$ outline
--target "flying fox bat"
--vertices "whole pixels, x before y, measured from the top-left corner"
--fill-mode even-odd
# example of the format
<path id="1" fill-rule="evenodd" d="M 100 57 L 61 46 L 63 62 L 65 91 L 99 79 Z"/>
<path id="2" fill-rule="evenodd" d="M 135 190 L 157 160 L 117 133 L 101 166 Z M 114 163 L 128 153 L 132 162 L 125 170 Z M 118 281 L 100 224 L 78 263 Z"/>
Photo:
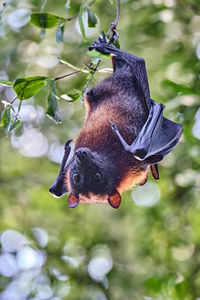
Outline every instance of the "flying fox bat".
<path id="1" fill-rule="evenodd" d="M 113 46 L 106 42 L 106 38 L 103 32 L 102 36 L 89 47 L 89 50 L 95 49 L 104 54 L 112 54 L 113 74 L 88 91 L 85 97 L 86 117 L 82 128 L 76 140 L 74 153 L 72 158 L 68 163 L 67 161 L 70 151 L 70 145 L 71 140 L 67 141 L 65 147 L 65 152 L 58 177 L 49 189 L 50 193 L 58 198 L 69 191 L 68 205 L 71 209 L 79 203 L 98 203 L 107 202 L 114 208 L 119 208 L 121 201 L 121 193 L 126 190 L 130 189 L 137 184 L 142 185 L 147 181 L 149 165 L 154 178 L 158 180 L 159 176 L 157 163 L 161 161 L 177 144 L 182 134 L 182 125 L 171 121 L 163 116 L 164 105 L 155 101 L 150 98 L 150 94 L 148 81 L 144 59 L 138 57 L 121 50 Z"/>

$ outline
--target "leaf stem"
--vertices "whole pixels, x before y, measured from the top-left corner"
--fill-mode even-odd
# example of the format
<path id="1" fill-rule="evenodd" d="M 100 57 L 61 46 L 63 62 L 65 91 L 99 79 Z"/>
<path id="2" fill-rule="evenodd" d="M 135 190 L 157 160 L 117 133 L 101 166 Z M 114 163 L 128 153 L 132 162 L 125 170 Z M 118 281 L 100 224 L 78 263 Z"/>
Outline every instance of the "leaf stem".
<path id="1" fill-rule="evenodd" d="M 120 0 L 117 0 L 117 9 L 115 21 L 112 23 L 111 22 L 107 35 L 107 38 L 111 32 L 111 31 L 116 30 L 118 24 L 120 13 Z"/>
<path id="2" fill-rule="evenodd" d="M 54 81 L 56 81 L 70 76 L 81 72 L 81 70 L 77 70 L 77 71 L 72 72 L 68 74 L 60 76 L 55 78 Z M 84 69 L 86 69 L 85 67 Z"/>
<path id="3" fill-rule="evenodd" d="M 90 63 L 90 64 L 80 70 L 75 71 L 65 75 L 60 76 L 55 78 L 54 81 L 56 81 L 70 76 L 81 72 L 84 70 L 91 69 L 89 70 L 96 71 L 98 66 L 97 64 L 93 70 L 92 67 L 92 63 Z"/>
<path id="4" fill-rule="evenodd" d="M 12 104 L 13 104 L 17 98 L 17 96 L 9 103 Z"/>

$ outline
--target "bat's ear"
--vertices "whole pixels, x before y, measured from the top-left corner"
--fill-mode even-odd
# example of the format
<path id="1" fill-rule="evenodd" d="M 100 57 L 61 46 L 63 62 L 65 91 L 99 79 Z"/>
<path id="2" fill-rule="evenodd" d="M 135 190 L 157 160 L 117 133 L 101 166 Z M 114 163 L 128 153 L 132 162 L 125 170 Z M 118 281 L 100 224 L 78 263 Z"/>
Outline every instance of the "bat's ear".
<path id="1" fill-rule="evenodd" d="M 69 208 L 73 208 L 77 206 L 79 203 L 79 198 L 78 198 L 71 193 L 68 198 L 68 206 Z"/>
<path id="2" fill-rule="evenodd" d="M 68 191 L 65 184 L 64 179 L 63 177 L 58 176 L 54 182 L 49 189 L 49 192 L 55 197 L 60 197 L 66 193 L 68 192 Z"/>
<path id="3" fill-rule="evenodd" d="M 115 192 L 111 194 L 108 198 L 108 202 L 112 207 L 116 209 L 120 206 L 121 202 L 121 196 L 118 191 L 115 191 Z"/>
<path id="4" fill-rule="evenodd" d="M 155 180 L 159 180 L 159 174 L 158 165 L 157 164 L 154 164 L 150 165 L 151 172 Z"/>

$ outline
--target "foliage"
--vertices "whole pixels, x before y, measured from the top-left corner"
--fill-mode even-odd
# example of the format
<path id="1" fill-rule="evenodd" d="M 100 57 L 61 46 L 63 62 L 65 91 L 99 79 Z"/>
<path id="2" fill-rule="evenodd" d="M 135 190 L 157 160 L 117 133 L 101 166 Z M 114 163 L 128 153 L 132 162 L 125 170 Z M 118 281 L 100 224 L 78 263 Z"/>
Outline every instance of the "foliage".
<path id="1" fill-rule="evenodd" d="M 115 19 L 115 3 L 103 0 L 94 2 L 80 1 L 41 1 L 41 6 L 37 0 L 18 1 L 11 0 L 0 7 L 1 24 L 0 35 L 1 44 L 0 53 L 1 62 L 0 77 L 1 110 L 2 112 L 0 134 L 0 183 L 1 187 L 0 200 L 1 233 L 0 280 L 1 299 L 71 299 L 113 299 L 148 299 L 190 300 L 200 298 L 199 248 L 200 242 L 199 210 L 200 188 L 200 150 L 199 146 L 200 130 L 199 92 L 200 46 L 199 30 L 200 20 L 200 3 L 194 0 L 177 0 L 121 1 L 121 10 L 118 28 L 121 48 L 144 58 L 147 66 L 152 98 L 166 104 L 166 115 L 171 119 L 184 124 L 184 137 L 180 144 L 160 165 L 160 181 L 156 184 L 150 176 L 147 184 L 123 195 L 122 205 L 119 210 L 115 211 L 107 205 L 80 205 L 72 210 L 67 209 L 66 196 L 55 200 L 47 191 L 57 174 L 65 140 L 75 138 L 80 130 L 84 117 L 84 110 L 78 101 L 88 87 L 106 76 L 103 72 L 112 66 L 109 58 L 94 55 L 91 66 L 91 57 L 87 55 L 87 48 L 97 37 L 101 30 L 107 31 L 111 22 Z M 24 253 L 29 253 L 29 265 L 20 259 L 26 257 Z M 101 72 L 93 72 L 101 58 L 100 68 Z M 30 264 L 30 257 L 37 257 L 37 263 Z M 45 110 L 49 117 L 60 124 L 55 124 L 45 116 Z M 64 77 L 73 70 L 74 76 Z M 16 236 L 14 249 L 10 248 Z M 46 235 L 47 243 L 41 243 Z M 9 233 L 12 238 L 9 246 Z M 16 241 L 22 241 L 19 247 Z M 11 229 L 18 232 L 7 232 Z"/>

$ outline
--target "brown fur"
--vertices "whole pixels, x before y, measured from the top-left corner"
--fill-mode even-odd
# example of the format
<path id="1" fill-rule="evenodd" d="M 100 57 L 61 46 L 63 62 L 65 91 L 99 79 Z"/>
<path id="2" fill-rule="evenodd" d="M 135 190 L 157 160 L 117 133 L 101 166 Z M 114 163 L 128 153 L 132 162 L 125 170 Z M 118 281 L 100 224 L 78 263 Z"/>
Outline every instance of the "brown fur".
<path id="1" fill-rule="evenodd" d="M 142 171 L 138 173 L 132 172 L 134 171 L 129 171 L 121 182 L 118 188 L 117 189 L 120 194 L 123 192 L 131 189 L 138 184 L 142 183 L 146 179 L 148 175 L 148 171 L 146 170 L 147 171 Z"/>
<path id="2" fill-rule="evenodd" d="M 115 174 L 119 179 L 119 183 L 114 187 L 120 194 L 125 191 L 130 189 L 134 186 L 143 182 L 147 177 L 148 172 L 145 164 L 138 162 L 130 152 L 125 151 L 119 139 L 111 127 L 110 121 L 113 121 L 117 126 L 122 135 L 126 137 L 126 142 L 131 145 L 135 132 L 131 132 L 132 128 L 128 125 L 133 123 L 132 122 L 133 115 L 127 102 L 132 100 L 124 98 L 118 91 L 117 96 L 112 96 L 108 99 L 103 97 L 103 100 L 98 102 L 98 105 L 91 101 L 87 95 L 85 99 L 86 117 L 82 128 L 76 141 L 75 147 L 75 151 L 81 148 L 85 147 L 97 153 L 104 153 L 115 166 L 117 166 L 117 170 L 119 170 L 119 174 Z M 107 194 L 99 194 L 89 193 L 87 196 L 80 193 L 79 196 L 80 203 L 104 203 L 108 201 L 109 195 Z M 99 84 L 111 91 L 115 89 L 117 93 L 117 88 L 113 86 L 111 81 L 105 81 Z M 67 171 L 65 177 L 65 182 L 69 191 L 71 191 L 69 176 L 69 171 Z M 124 105 L 121 104 L 123 100 Z M 138 126 L 142 126 L 139 123 Z"/>

